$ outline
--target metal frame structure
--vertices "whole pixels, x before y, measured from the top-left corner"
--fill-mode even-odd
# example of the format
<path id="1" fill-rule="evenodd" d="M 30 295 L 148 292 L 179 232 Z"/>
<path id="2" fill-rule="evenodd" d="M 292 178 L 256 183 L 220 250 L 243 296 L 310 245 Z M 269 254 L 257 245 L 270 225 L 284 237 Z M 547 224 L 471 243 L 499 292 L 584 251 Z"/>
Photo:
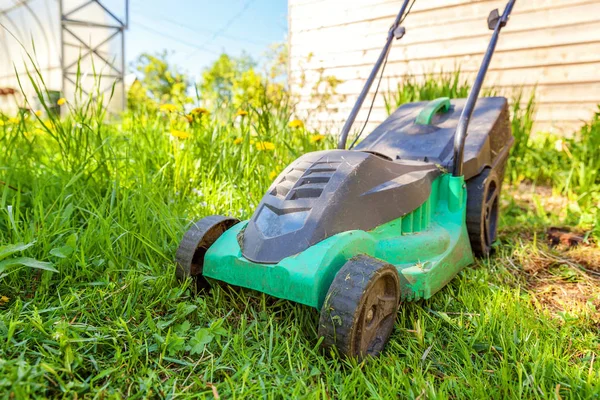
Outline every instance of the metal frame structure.
<path id="1" fill-rule="evenodd" d="M 64 5 L 64 0 L 60 0 L 61 32 L 61 65 L 63 77 L 63 91 L 66 86 L 67 81 L 77 86 L 75 79 L 77 72 L 78 63 L 85 58 L 95 56 L 102 60 L 111 70 L 109 74 L 104 73 L 102 77 L 113 78 L 115 83 L 123 85 L 122 96 L 122 103 L 124 107 L 126 103 L 125 98 L 124 82 L 125 70 L 125 38 L 124 31 L 128 28 L 129 22 L 129 0 L 125 0 L 125 16 L 124 20 L 120 19 L 103 4 L 101 0 L 89 0 L 66 13 Z M 70 28 L 74 26 L 83 26 L 97 28 L 103 28 L 107 30 L 108 34 L 106 38 L 98 44 L 93 46 L 88 43 Z M 94 4 L 98 5 L 110 18 L 113 24 L 103 24 L 88 20 L 84 20 L 73 18 L 73 15 L 87 8 L 94 6 Z M 100 53 L 99 48 L 110 41 L 115 37 L 119 37 L 121 45 L 121 61 L 119 63 Z M 65 47 L 76 47 L 84 51 L 78 59 L 70 60 L 66 60 Z M 78 43 L 70 43 L 65 40 L 65 33 L 76 40 Z M 103 93 L 108 91 L 110 87 L 100 91 Z M 91 94 L 82 88 L 83 92 L 90 96 Z"/>
<path id="2" fill-rule="evenodd" d="M 58 9 L 59 21 L 54 20 L 55 16 L 48 21 L 54 26 L 49 28 L 44 25 L 44 17 L 37 8 L 31 6 L 32 0 L 13 0 L 13 4 L 0 10 L 0 15 L 7 24 L 0 27 L 0 54 L 4 53 L 8 59 L 12 60 L 10 49 L 5 40 L 11 36 L 23 42 L 28 42 L 27 30 L 10 14 L 22 8 L 38 27 L 42 43 L 50 49 L 50 42 L 57 44 L 60 50 L 59 65 L 53 64 L 41 70 L 48 71 L 61 68 L 61 90 L 64 94 L 69 83 L 77 86 L 77 70 L 80 62 L 92 57 L 96 58 L 106 66 L 107 71 L 102 73 L 102 77 L 109 79 L 117 85 L 122 85 L 122 105 L 126 105 L 125 96 L 124 77 L 126 68 L 125 61 L 125 32 L 129 24 L 129 0 L 123 0 L 124 8 L 124 16 L 119 17 L 102 0 L 82 0 L 73 8 L 69 9 L 69 0 L 47 0 L 54 1 Z M 103 39 L 92 46 L 81 33 L 81 27 L 92 29 L 101 28 Z M 111 55 L 102 52 L 99 48 L 116 39 L 120 41 L 119 50 Z M 67 48 L 75 48 L 80 49 L 76 57 L 69 57 Z M 79 87 L 87 95 L 93 95 L 88 88 Z M 101 90 L 100 94 L 111 90 L 112 84 Z M 10 78 L 14 76 L 12 72 L 0 78 Z M 85 18 L 86 11 L 91 11 L 86 14 L 94 18 Z M 107 23 L 99 23 L 98 20 L 105 20 Z"/>

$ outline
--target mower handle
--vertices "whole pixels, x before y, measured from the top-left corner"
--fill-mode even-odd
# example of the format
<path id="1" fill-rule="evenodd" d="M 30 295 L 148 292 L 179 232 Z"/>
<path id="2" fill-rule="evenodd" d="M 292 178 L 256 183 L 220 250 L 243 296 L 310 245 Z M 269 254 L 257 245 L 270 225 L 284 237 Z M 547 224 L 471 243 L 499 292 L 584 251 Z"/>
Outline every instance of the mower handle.
<path id="1" fill-rule="evenodd" d="M 455 134 L 454 141 L 454 153 L 453 176 L 463 176 L 463 158 L 468 126 L 486 74 L 496 47 L 501 29 L 507 24 L 509 17 L 516 0 L 509 0 L 502 15 L 500 16 L 497 9 L 493 10 L 488 17 L 488 27 L 494 30 L 493 34 L 474 83 L 460 117 Z"/>
<path id="2" fill-rule="evenodd" d="M 404 31 L 398 28 L 410 0 L 405 0 L 394 22 L 389 30 L 386 43 L 369 76 L 365 84 L 342 129 L 338 145 L 338 149 L 345 149 L 348 136 L 352 126 L 376 77 L 390 50 L 392 42 L 394 38 L 400 39 L 403 35 Z"/>

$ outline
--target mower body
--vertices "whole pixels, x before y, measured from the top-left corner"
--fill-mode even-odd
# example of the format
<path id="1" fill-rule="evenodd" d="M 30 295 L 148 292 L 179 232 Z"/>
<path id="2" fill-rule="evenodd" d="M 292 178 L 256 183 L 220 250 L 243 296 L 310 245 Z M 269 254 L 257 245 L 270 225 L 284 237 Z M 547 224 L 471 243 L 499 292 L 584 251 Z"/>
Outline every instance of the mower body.
<path id="1" fill-rule="evenodd" d="M 466 222 L 468 181 L 486 170 L 492 170 L 498 176 L 502 176 L 512 140 L 506 99 L 499 97 L 479 98 L 470 123 L 464 154 L 464 176 L 454 176 L 446 171 L 451 170 L 454 133 L 466 100 L 439 99 L 431 102 L 411 103 L 402 106 L 352 150 L 332 150 L 309 153 L 296 160 L 277 177 L 261 201 L 250 220 L 240 222 L 222 234 L 208 249 L 204 257 L 203 275 L 212 278 L 318 308 L 322 306 L 335 275 L 348 260 L 361 255 L 366 255 L 395 266 L 400 276 L 401 300 L 408 301 L 429 298 L 448 283 L 461 269 L 474 262 Z"/>

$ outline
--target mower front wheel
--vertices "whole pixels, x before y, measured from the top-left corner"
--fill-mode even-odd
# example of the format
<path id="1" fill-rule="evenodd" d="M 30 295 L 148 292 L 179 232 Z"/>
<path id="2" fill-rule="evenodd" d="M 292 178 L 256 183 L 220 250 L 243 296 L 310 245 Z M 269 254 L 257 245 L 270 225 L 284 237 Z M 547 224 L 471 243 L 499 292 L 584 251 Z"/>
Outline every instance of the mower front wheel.
<path id="1" fill-rule="evenodd" d="M 206 279 L 202 276 L 205 255 L 210 246 L 227 230 L 240 221 L 234 218 L 215 215 L 206 217 L 194 223 L 185 234 L 176 252 L 175 260 L 177 264 L 176 271 L 176 277 L 180 280 L 184 280 L 190 277 L 193 279 L 195 292 L 201 292 L 209 289 L 210 285 Z"/>
<path id="2" fill-rule="evenodd" d="M 467 181 L 467 212 L 466 219 L 467 227 L 473 252 L 478 256 L 485 257 L 489 255 L 492 251 L 492 246 L 497 237 L 497 228 L 499 212 L 499 202 L 501 190 L 502 178 L 497 172 L 489 168 L 485 168 L 481 174 Z"/>
<path id="3" fill-rule="evenodd" d="M 320 316 L 318 331 L 319 336 L 324 338 L 322 344 L 325 348 L 336 347 L 344 355 L 361 359 L 367 356 L 375 357 L 382 351 L 389 339 L 395 323 L 400 296 L 400 283 L 398 273 L 395 267 L 379 260 L 366 256 L 359 256 L 348 261 L 336 275 L 327 294 Z"/>

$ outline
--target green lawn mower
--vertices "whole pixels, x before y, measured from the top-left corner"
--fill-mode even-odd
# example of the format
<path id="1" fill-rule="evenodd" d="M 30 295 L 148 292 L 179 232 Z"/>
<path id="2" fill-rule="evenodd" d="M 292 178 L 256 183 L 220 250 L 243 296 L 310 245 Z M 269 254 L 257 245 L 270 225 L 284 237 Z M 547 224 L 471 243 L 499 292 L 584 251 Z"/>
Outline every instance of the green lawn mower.
<path id="1" fill-rule="evenodd" d="M 392 42 L 405 34 L 401 25 L 408 4 L 406 0 L 389 32 L 386 44 L 341 133 L 337 150 L 318 151 L 303 155 L 286 168 L 274 181 L 249 220 L 241 222 L 232 217 L 209 216 L 193 224 L 184 237 L 176 253 L 177 277 L 181 279 L 193 278 L 198 291 L 209 288 L 208 278 L 255 290 L 320 309 L 318 332 L 325 347 L 336 347 L 343 354 L 353 357 L 377 356 L 389 340 L 400 303 L 429 298 L 449 283 L 456 274 L 474 261 L 474 256 L 489 256 L 496 237 L 500 194 L 505 166 L 513 140 L 511 133 L 507 100 L 502 97 L 477 98 L 502 28 L 506 25 L 515 1 L 510 0 L 502 14 L 495 10 L 488 17 L 488 26 L 494 32 L 468 99 L 441 99 L 402 105 L 361 142 L 346 149 L 348 134 L 359 110 L 388 55 Z"/>

